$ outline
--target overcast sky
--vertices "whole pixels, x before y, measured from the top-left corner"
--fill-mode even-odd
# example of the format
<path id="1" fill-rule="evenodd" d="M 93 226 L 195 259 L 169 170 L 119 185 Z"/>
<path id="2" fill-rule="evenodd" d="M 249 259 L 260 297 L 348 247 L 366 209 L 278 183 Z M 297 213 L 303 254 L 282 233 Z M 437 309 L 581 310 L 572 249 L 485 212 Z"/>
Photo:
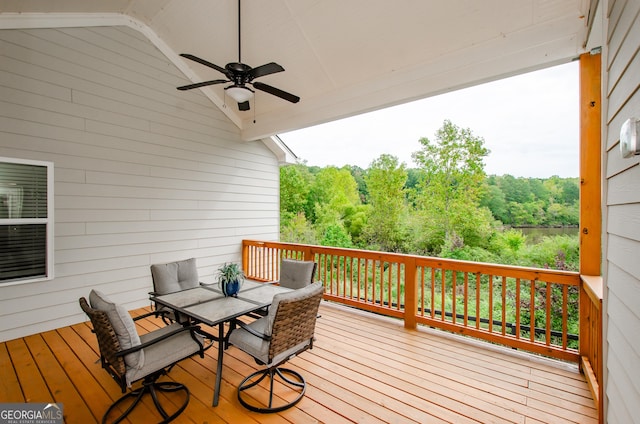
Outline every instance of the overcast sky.
<path id="1" fill-rule="evenodd" d="M 423 136 L 435 141 L 435 133 L 447 118 L 459 127 L 470 129 L 475 136 L 482 137 L 491 153 L 485 159 L 485 173 L 499 175 L 510 174 L 517 177 L 577 177 L 579 173 L 579 101 L 578 61 L 571 63 L 393 107 L 321 125 L 279 135 L 295 154 L 311 166 L 352 165 L 368 168 L 373 160 L 386 153 L 397 157 L 409 167 L 416 167 L 410 156 L 421 147 L 419 141 Z"/>

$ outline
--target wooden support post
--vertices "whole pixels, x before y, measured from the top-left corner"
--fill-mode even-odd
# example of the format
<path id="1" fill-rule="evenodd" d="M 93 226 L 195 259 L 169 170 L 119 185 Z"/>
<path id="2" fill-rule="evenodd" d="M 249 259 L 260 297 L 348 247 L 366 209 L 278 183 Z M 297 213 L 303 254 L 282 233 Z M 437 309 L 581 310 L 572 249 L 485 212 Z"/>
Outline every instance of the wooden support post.
<path id="1" fill-rule="evenodd" d="M 416 277 L 417 276 L 416 269 L 416 263 L 415 258 L 408 256 L 404 262 L 404 279 L 405 277 L 404 286 L 405 291 L 404 294 L 404 326 L 408 329 L 417 329 L 417 322 L 416 317 L 418 309 L 417 301 L 418 301 Z"/>
<path id="2" fill-rule="evenodd" d="M 580 274 L 585 275 L 599 276 L 601 272 L 601 223 L 602 217 L 601 208 L 602 204 L 601 193 L 601 162 L 602 152 L 601 129 L 601 54 L 586 53 L 580 56 Z"/>
<path id="3" fill-rule="evenodd" d="M 603 411 L 602 314 L 602 307 L 596 308 L 590 297 L 586 295 L 585 276 L 601 277 L 601 260 L 602 206 L 601 191 L 602 177 L 601 86 L 601 53 L 597 53 L 586 53 L 580 56 L 580 261 L 579 268 L 582 277 L 580 295 L 580 340 L 581 370 L 586 373 L 588 381 L 598 407 L 599 423 L 603 423 Z M 603 301 L 600 294 L 599 302 Z"/>

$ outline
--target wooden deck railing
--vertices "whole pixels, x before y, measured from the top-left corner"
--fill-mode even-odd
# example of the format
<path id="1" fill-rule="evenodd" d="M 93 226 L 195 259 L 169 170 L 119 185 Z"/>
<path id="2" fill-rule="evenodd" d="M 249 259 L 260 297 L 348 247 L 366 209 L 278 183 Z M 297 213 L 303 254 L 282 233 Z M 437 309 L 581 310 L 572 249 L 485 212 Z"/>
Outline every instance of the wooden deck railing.
<path id="1" fill-rule="evenodd" d="M 403 319 L 406 327 L 413 328 L 421 324 L 556 358 L 580 363 L 583 355 L 593 361 L 600 357 L 596 354 L 586 354 L 586 345 L 597 343 L 597 336 L 593 335 L 585 342 L 584 330 L 576 317 L 585 316 L 579 299 L 584 296 L 583 284 L 578 273 L 572 272 L 491 264 L 380 252 L 285 243 L 244 240 L 243 245 L 243 268 L 248 278 L 265 281 L 278 280 L 280 259 L 284 257 L 311 260 L 318 262 L 317 279 L 325 283 L 325 299 L 393 317 Z M 592 314 L 590 320 L 595 330 L 599 324 L 599 319 Z M 578 333 L 583 335 L 580 343 Z"/>
<path id="2" fill-rule="evenodd" d="M 576 362 L 585 375 L 595 402 L 602 415 L 602 277 L 582 276 L 574 272 L 491 264 L 409 255 L 298 244 L 244 240 L 242 249 L 243 269 L 248 278 L 265 281 L 279 280 L 279 266 L 282 258 L 313 260 L 318 264 L 316 279 L 325 282 L 325 299 L 385 315 L 402 319 L 406 328 L 416 328 L 418 323 L 554 358 Z"/>
<path id="3" fill-rule="evenodd" d="M 581 276 L 580 301 L 580 360 L 579 364 L 581 369 L 585 375 L 593 396 L 594 400 L 598 406 L 600 417 L 600 422 L 603 422 L 603 410 L 602 405 L 603 387 L 602 380 L 603 369 L 602 356 L 603 350 L 602 317 L 603 283 L 602 278 L 598 276 L 585 276 Z"/>

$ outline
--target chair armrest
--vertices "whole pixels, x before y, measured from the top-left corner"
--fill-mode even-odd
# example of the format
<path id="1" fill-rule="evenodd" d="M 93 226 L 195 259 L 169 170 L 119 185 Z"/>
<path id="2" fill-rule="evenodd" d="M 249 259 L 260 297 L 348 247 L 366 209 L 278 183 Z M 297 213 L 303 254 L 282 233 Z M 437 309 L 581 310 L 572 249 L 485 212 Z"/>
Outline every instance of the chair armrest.
<path id="1" fill-rule="evenodd" d="M 234 320 L 235 324 L 239 325 L 242 328 L 251 334 L 264 340 L 269 341 L 271 338 L 271 336 L 266 335 L 263 333 L 259 332 L 252 328 L 247 324 L 242 321 L 238 320 Z"/>
<path id="2" fill-rule="evenodd" d="M 152 316 L 164 315 L 169 313 L 169 311 L 159 311 L 155 310 L 157 311 L 147 312 L 147 313 L 131 318 L 135 321 Z"/>
<path id="3" fill-rule="evenodd" d="M 200 330 L 200 327 L 195 325 L 188 326 L 183 326 L 176 329 L 163 335 L 141 344 L 127 349 L 122 350 L 116 353 L 118 357 L 127 355 L 133 353 L 150 346 L 167 339 L 177 334 L 184 332 L 184 331 L 197 332 Z"/>

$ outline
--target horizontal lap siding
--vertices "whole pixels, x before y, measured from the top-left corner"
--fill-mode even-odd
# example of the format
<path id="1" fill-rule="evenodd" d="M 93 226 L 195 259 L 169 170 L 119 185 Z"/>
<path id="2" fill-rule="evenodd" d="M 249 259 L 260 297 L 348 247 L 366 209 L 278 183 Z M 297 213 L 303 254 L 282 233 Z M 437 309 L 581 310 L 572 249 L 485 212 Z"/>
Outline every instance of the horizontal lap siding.
<path id="1" fill-rule="evenodd" d="M 180 92 L 174 88 L 189 82 L 140 32 L 124 27 L 0 30 L 0 156 L 55 162 L 55 279 L 51 281 L 0 287 L 0 340 L 6 340 L 86 320 L 77 304 L 78 297 L 87 295 L 91 288 L 99 288 L 130 309 L 146 305 L 152 285 L 148 265 L 196 256 L 202 281 L 211 281 L 218 265 L 226 261 L 239 261 L 242 238 L 278 239 L 278 161 L 262 142 L 242 142 L 237 128 L 199 90 Z"/>
<path id="2" fill-rule="evenodd" d="M 605 187 L 607 211 L 606 262 L 606 303 L 607 318 L 606 341 L 608 347 L 606 367 L 607 375 L 606 395 L 608 402 L 607 416 L 608 422 L 638 422 L 637 406 L 640 401 L 640 304 L 640 191 L 640 156 L 624 159 L 619 152 L 619 137 L 621 124 L 630 117 L 640 118 L 640 23 L 640 3 L 633 1 L 609 1 L 602 9 L 608 12 L 606 37 L 607 37 L 604 90 L 607 100 L 605 119 L 607 127 L 604 145 L 606 151 L 605 168 Z"/>

